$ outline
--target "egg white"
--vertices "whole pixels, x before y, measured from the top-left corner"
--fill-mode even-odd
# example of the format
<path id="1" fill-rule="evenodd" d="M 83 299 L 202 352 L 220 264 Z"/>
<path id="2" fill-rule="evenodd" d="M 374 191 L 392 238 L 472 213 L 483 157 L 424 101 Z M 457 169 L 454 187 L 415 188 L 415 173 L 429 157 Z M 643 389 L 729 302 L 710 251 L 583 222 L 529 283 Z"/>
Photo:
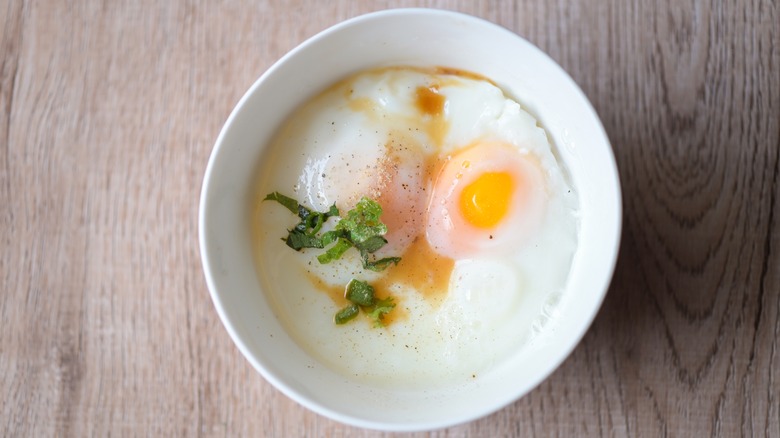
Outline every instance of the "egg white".
<path id="1" fill-rule="evenodd" d="M 396 283 L 389 292 L 396 298 L 402 317 L 385 328 L 375 329 L 363 317 L 343 326 L 335 326 L 332 316 L 339 309 L 329 295 L 317 289 L 312 280 L 338 288 L 354 277 L 373 282 L 383 274 L 362 270 L 356 251 L 349 251 L 343 259 L 324 266 L 315 259 L 319 251 L 294 252 L 279 239 L 298 220 L 273 202 L 258 203 L 255 220 L 257 238 L 256 253 L 260 278 L 280 320 L 299 345 L 324 364 L 345 375 L 377 385 L 405 388 L 433 387 L 475 378 L 531 340 L 551 314 L 544 308 L 563 292 L 577 241 L 577 196 L 566 180 L 544 132 L 533 117 L 489 81 L 414 69 L 393 68 L 361 73 L 326 90 L 295 112 L 273 141 L 258 180 L 258 197 L 277 190 L 295 197 L 307 205 L 323 212 L 334 203 L 344 211 L 365 193 L 377 178 L 377 167 L 391 144 L 411 160 L 399 172 L 407 176 L 424 164 L 419 157 L 444 156 L 478 140 L 497 140 L 517 147 L 519 153 L 534 154 L 543 170 L 549 200 L 541 226 L 509 257 L 486 254 L 456 261 L 450 279 L 448 292 L 440 300 L 427 299 L 408 286 Z M 432 86 L 446 99 L 439 126 L 415 107 L 414 89 Z M 415 183 L 411 178 L 410 204 L 430 190 L 430 182 Z M 413 242 L 401 240 L 387 246 L 398 255 Z"/>

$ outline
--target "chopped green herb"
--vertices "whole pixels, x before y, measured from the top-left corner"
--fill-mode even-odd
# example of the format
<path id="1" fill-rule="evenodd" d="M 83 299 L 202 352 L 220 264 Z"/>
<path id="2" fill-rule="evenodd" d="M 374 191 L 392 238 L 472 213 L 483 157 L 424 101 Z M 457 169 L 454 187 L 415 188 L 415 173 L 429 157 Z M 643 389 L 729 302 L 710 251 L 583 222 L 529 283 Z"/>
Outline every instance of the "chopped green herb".
<path id="1" fill-rule="evenodd" d="M 367 240 L 378 236 L 382 236 L 387 233 L 387 226 L 380 221 L 382 209 L 379 203 L 368 198 L 363 197 L 351 211 L 337 224 L 336 229 L 344 230 L 349 233 L 349 238 L 356 246 L 362 244 Z M 373 250 L 379 249 L 383 244 Z"/>
<path id="2" fill-rule="evenodd" d="M 360 253 L 364 269 L 381 272 L 392 264 L 396 264 L 400 261 L 400 257 L 388 257 L 375 261 L 371 255 L 384 246 L 388 241 L 382 236 L 387 233 L 387 226 L 380 221 L 382 210 L 380 204 L 364 196 L 352 210 L 348 211 L 346 217 L 342 218 L 331 231 L 317 235 L 328 218 L 339 215 L 338 209 L 333 205 L 328 212 L 314 212 L 300 204 L 295 200 L 277 192 L 272 192 L 264 200 L 274 200 L 285 206 L 289 210 L 297 214 L 302 220 L 289 232 L 285 241 L 288 246 L 296 250 L 300 250 L 304 248 L 325 248 L 335 242 L 325 253 L 318 256 L 318 261 L 323 264 L 330 263 L 341 258 L 348 249 L 354 246 Z"/>
<path id="3" fill-rule="evenodd" d="M 272 200 L 276 201 L 285 207 L 289 210 L 294 214 L 299 214 L 299 203 L 294 199 L 286 196 L 278 192 L 274 192 L 267 195 L 263 200 Z"/>
<path id="4" fill-rule="evenodd" d="M 346 307 L 337 312 L 334 318 L 336 324 L 344 324 L 353 319 L 358 315 L 359 311 L 359 306 L 355 304 L 351 303 Z"/>
<path id="5" fill-rule="evenodd" d="M 335 245 L 331 246 L 326 252 L 322 254 L 317 257 L 318 261 L 322 264 L 326 264 L 338 259 L 348 250 L 352 247 L 352 243 L 345 238 L 339 237 Z"/>
<path id="6" fill-rule="evenodd" d="M 385 269 L 392 263 L 397 264 L 400 258 L 392 257 L 376 261 L 372 260 L 371 254 L 383 247 L 388 241 L 382 236 L 387 233 L 387 226 L 379 220 L 383 210 L 379 203 L 364 196 L 351 211 L 347 212 L 347 216 L 337 223 L 334 231 L 341 231 L 347 234 L 345 238 L 351 242 L 361 254 L 364 269 L 375 271 L 381 271 Z"/>
<path id="7" fill-rule="evenodd" d="M 374 288 L 366 282 L 354 279 L 352 279 L 348 284 L 346 290 L 345 297 L 350 301 L 361 306 L 371 306 L 375 304 Z"/>
<path id="8" fill-rule="evenodd" d="M 321 239 L 315 235 L 310 235 L 302 232 L 290 231 L 286 239 L 283 239 L 288 246 L 298 251 L 303 248 L 323 248 L 324 246 Z"/>
<path id="9" fill-rule="evenodd" d="M 340 238 L 344 234 L 340 231 L 333 231 L 333 230 L 322 234 L 322 242 L 324 246 L 328 246 L 329 245 Z"/>
<path id="10" fill-rule="evenodd" d="M 358 305 L 367 315 L 373 322 L 373 326 L 376 328 L 384 327 L 383 317 L 396 307 L 392 296 L 380 300 L 376 299 L 374 289 L 368 282 L 352 279 L 347 286 L 345 296 L 354 305 Z"/>
<path id="11" fill-rule="evenodd" d="M 363 241 L 359 243 L 355 243 L 355 247 L 361 252 L 372 253 L 384 246 L 388 242 L 385 238 L 379 235 L 375 235 L 370 237 Z"/>
<path id="12" fill-rule="evenodd" d="M 288 231 L 288 236 L 284 240 L 288 246 L 298 251 L 304 248 L 328 248 L 325 252 L 316 257 L 320 263 L 327 264 L 342 257 L 352 246 L 360 253 L 364 269 L 379 272 L 400 261 L 400 257 L 387 257 L 376 260 L 373 254 L 388 243 L 384 236 L 388 231 L 386 225 L 381 222 L 382 207 L 376 201 L 363 197 L 347 215 L 337 222 L 332 230 L 319 234 L 322 228 L 329 218 L 339 216 L 340 212 L 334 204 L 327 212 L 316 212 L 302 205 L 297 201 L 278 192 L 274 192 L 267 195 L 264 199 L 278 202 L 300 218 L 300 222 Z M 355 318 L 362 309 L 373 322 L 374 327 L 384 327 L 383 317 L 395 307 L 392 296 L 381 300 L 376 300 L 374 288 L 366 282 L 352 279 L 347 286 L 345 296 L 351 303 L 335 315 L 335 324 L 343 324 Z"/>
<path id="13" fill-rule="evenodd" d="M 368 316 L 373 322 L 373 326 L 376 328 L 384 327 L 385 324 L 383 320 L 384 316 L 394 309 L 396 305 L 393 301 L 393 296 L 389 296 L 386 298 L 381 300 L 377 300 L 370 312 L 368 312 Z"/>
<path id="14" fill-rule="evenodd" d="M 370 261 L 367 254 L 363 254 L 363 267 L 373 271 L 380 272 L 384 270 L 391 264 L 397 265 L 401 259 L 400 257 L 388 257 L 384 258 L 374 261 Z"/>
<path id="15" fill-rule="evenodd" d="M 339 212 L 335 204 L 330 207 L 329 211 L 325 212 L 316 212 L 300 204 L 294 199 L 286 196 L 278 192 L 274 192 L 267 195 L 264 200 L 270 200 L 278 202 L 290 211 L 298 216 L 301 220 L 293 229 L 289 230 L 287 238 L 283 239 L 288 246 L 298 251 L 304 248 L 323 248 L 331 242 L 324 243 L 322 237 L 317 235 L 326 221 L 331 217 L 338 216 Z"/>

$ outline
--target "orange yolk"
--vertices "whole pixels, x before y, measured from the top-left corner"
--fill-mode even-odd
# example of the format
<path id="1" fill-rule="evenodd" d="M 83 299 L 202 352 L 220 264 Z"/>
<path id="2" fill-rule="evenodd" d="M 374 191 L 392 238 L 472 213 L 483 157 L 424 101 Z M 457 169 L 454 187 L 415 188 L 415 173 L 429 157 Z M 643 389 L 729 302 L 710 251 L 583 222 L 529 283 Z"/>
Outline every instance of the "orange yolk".
<path id="1" fill-rule="evenodd" d="M 446 157 L 440 165 L 426 208 L 425 235 L 431 248 L 438 254 L 458 260 L 465 259 L 481 254 L 499 254 L 511 251 L 531 234 L 541 219 L 547 196 L 545 192 L 545 177 L 537 159 L 531 154 L 522 152 L 516 147 L 505 143 L 484 141 L 470 145 Z"/>
<path id="2" fill-rule="evenodd" d="M 479 228 L 491 228 L 497 225 L 506 215 L 510 207 L 510 200 L 514 190 L 512 176 L 506 172 L 485 172 L 463 188 L 459 201 L 459 208 L 465 220 L 472 225 Z"/>

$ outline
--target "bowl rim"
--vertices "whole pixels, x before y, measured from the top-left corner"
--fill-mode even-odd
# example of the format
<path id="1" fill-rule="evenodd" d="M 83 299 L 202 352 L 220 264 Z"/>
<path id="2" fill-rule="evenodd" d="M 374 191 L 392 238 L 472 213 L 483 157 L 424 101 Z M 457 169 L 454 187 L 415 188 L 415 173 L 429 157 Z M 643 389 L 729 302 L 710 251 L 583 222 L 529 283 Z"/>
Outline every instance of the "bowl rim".
<path id="1" fill-rule="evenodd" d="M 198 233 L 200 254 L 207 287 L 220 320 L 234 343 L 242 354 L 262 376 L 278 390 L 299 404 L 316 413 L 345 424 L 376 430 L 404 432 L 434 430 L 466 423 L 486 416 L 500 410 L 531 392 L 556 371 L 571 354 L 589 330 L 601 307 L 608 291 L 617 263 L 622 231 L 622 202 L 620 181 L 614 151 L 598 114 L 583 91 L 562 67 L 547 54 L 530 42 L 512 31 L 485 19 L 456 11 L 430 8 L 393 8 L 359 15 L 335 24 L 309 37 L 273 63 L 245 92 L 234 107 L 225 121 L 215 142 L 207 164 L 201 189 L 198 212 Z M 605 163 L 616 188 L 615 211 L 614 247 L 609 250 L 610 258 L 606 262 L 607 274 L 603 279 L 603 283 L 593 307 L 585 319 L 586 323 L 578 336 L 568 340 L 547 369 L 530 382 L 527 390 L 507 399 L 501 399 L 490 405 L 473 410 L 470 415 L 461 418 L 404 424 L 396 422 L 381 423 L 352 416 L 312 400 L 301 394 L 276 375 L 254 356 L 247 344 L 238 333 L 226 309 L 214 275 L 215 261 L 208 244 L 207 227 L 208 220 L 206 207 L 212 185 L 215 163 L 225 145 L 225 137 L 248 102 L 260 86 L 289 60 L 320 40 L 345 29 L 368 21 L 408 15 L 409 14 L 422 14 L 434 17 L 454 18 L 468 20 L 481 26 L 492 27 L 494 31 L 504 32 L 528 45 L 539 56 L 546 58 L 552 68 L 559 70 L 564 80 L 568 81 L 592 114 L 606 143 L 609 163 Z"/>

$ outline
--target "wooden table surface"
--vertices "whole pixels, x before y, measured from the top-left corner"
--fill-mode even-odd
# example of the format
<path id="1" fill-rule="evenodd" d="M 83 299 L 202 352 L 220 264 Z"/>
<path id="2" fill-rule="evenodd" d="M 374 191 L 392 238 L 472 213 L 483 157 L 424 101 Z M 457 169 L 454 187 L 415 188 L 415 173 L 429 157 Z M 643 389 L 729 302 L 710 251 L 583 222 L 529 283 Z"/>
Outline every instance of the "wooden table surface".
<path id="1" fill-rule="evenodd" d="M 485 419 L 420 436 L 780 436 L 780 4 L 775 0 L 721 2 L 676 0 L 498 1 L 151 1 L 124 2 L 4 0 L 0 6 L 0 347 L 0 435 L 5 436 L 373 436 L 381 433 L 344 426 L 310 412 L 282 395 L 256 373 L 230 340 L 210 300 L 200 264 L 196 218 L 203 173 L 216 136 L 233 106 L 254 80 L 285 52 L 328 26 L 361 13 L 397 6 L 430 6 L 472 13 L 507 27 L 546 51 L 569 72 L 594 104 L 613 143 L 623 185 L 624 231 L 618 267 L 604 306 L 582 343 L 557 371 L 529 395 Z"/>

